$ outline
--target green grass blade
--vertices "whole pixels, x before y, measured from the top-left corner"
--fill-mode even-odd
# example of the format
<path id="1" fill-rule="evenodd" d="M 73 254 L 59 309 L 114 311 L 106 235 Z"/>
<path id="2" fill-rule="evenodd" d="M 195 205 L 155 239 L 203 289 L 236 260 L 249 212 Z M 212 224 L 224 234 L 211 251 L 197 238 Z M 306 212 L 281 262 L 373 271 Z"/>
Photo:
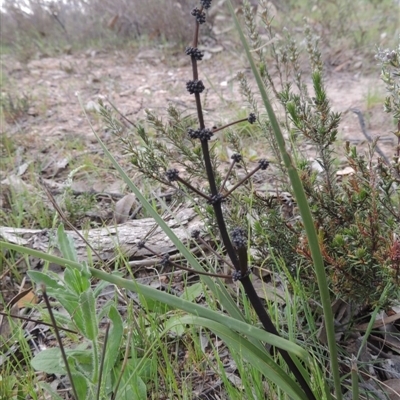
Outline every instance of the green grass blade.
<path id="1" fill-rule="evenodd" d="M 248 44 L 235 13 L 231 1 L 228 0 L 228 6 L 238 32 L 249 62 L 259 90 L 278 144 L 282 158 L 287 169 L 305 229 L 313 260 L 324 313 L 324 317 L 330 354 L 331 366 L 337 400 L 342 399 L 338 358 L 338 354 L 335 337 L 334 322 L 329 290 L 325 273 L 323 258 L 320 249 L 317 235 L 313 220 L 302 184 L 296 169 L 289 154 L 286 149 L 285 140 L 282 133 L 277 119 L 268 97 L 267 93 L 254 61 Z"/>

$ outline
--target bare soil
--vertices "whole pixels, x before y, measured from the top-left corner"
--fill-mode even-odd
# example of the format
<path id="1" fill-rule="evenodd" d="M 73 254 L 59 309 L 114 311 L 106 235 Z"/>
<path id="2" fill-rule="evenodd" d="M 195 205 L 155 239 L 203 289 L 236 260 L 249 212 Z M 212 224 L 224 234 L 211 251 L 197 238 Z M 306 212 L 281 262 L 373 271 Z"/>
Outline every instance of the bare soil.
<path id="1" fill-rule="evenodd" d="M 17 121 L 3 126 L 3 132 L 12 135 L 24 134 L 26 153 L 48 150 L 62 138 L 79 139 L 94 145 L 95 139 L 83 114 L 79 99 L 88 111 L 93 110 L 99 98 L 109 99 L 133 122 L 144 118 L 144 109 L 149 108 L 162 115 L 168 103 L 172 103 L 180 109 L 195 113 L 194 97 L 185 92 L 185 83 L 191 76 L 190 62 L 185 55 L 177 55 L 173 62 L 160 50 L 150 49 L 134 53 L 118 51 L 114 52 L 89 51 L 85 53 L 38 59 L 23 65 L 9 56 L 2 56 L 3 74 L 8 78 L 2 89 L 11 96 L 26 94 L 31 98 L 29 112 Z M 360 71 L 331 71 L 326 74 L 327 90 L 334 110 L 343 114 L 339 138 L 358 144 L 365 141 L 357 116 L 350 110 L 356 108 L 362 111 L 370 134 L 374 137 L 380 136 L 379 145 L 389 156 L 394 145 L 393 124 L 383 110 L 384 86 L 379 77 L 378 66 L 375 75 L 364 76 Z M 238 84 L 235 79 L 236 73 L 246 69 L 245 61 L 233 56 L 229 51 L 221 51 L 200 64 L 200 75 L 207 88 L 206 120 L 210 126 L 235 117 L 232 111 L 237 112 L 245 103 L 239 92 Z M 94 117 L 95 127 L 102 133 L 99 119 Z"/>

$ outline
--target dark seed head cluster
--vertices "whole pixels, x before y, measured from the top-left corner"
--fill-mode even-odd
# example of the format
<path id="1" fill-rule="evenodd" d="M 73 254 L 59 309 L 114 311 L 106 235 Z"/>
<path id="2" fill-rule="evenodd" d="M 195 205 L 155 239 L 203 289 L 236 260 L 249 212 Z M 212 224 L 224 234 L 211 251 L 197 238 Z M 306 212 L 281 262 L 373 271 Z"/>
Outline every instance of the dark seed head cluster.
<path id="1" fill-rule="evenodd" d="M 241 279 L 242 277 L 241 271 L 236 270 L 236 271 L 233 272 L 232 277 L 233 281 L 235 282 Z"/>
<path id="2" fill-rule="evenodd" d="M 245 233 L 243 229 L 238 227 L 238 228 L 233 229 L 231 232 L 231 238 L 232 242 L 237 249 L 241 248 L 245 248 L 247 247 L 247 243 Z"/>
<path id="3" fill-rule="evenodd" d="M 225 202 L 225 200 L 221 194 L 218 194 L 211 196 L 209 201 L 207 202 L 212 205 L 223 202 L 224 200 Z"/>
<path id="4" fill-rule="evenodd" d="M 198 93 L 202 93 L 205 88 L 205 87 L 201 80 L 190 80 L 186 83 L 186 87 L 189 93 L 191 94 Z"/>
<path id="5" fill-rule="evenodd" d="M 205 9 L 209 9 L 211 6 L 212 0 L 200 0 L 201 6 Z"/>
<path id="6" fill-rule="evenodd" d="M 268 167 L 270 163 L 268 163 L 270 162 L 264 159 L 260 159 L 258 163 L 260 164 L 261 168 L 261 170 L 266 170 Z"/>
<path id="7" fill-rule="evenodd" d="M 168 169 L 165 174 L 169 182 L 172 182 L 177 180 L 179 175 L 179 171 L 176 169 Z"/>
<path id="8" fill-rule="evenodd" d="M 241 154 L 237 153 L 234 153 L 231 157 L 231 158 L 234 162 L 238 163 L 243 160 L 242 159 L 242 158 Z"/>
<path id="9" fill-rule="evenodd" d="M 204 53 L 197 48 L 198 47 L 187 47 L 185 51 L 186 54 L 190 56 L 195 58 L 195 59 L 199 61 L 203 59 Z"/>
<path id="10" fill-rule="evenodd" d="M 210 140 L 213 135 L 213 134 L 212 130 L 208 129 L 209 128 L 199 129 L 195 130 L 191 128 L 189 128 L 188 131 L 188 136 L 192 139 L 199 139 L 202 141 L 206 141 Z"/>
<path id="11" fill-rule="evenodd" d="M 196 17 L 196 21 L 200 24 L 201 24 L 205 23 L 206 19 L 206 16 L 204 12 L 200 10 L 196 7 L 191 12 L 192 15 Z"/>
<path id="12" fill-rule="evenodd" d="M 194 239 L 198 239 L 200 235 L 200 231 L 196 229 L 191 232 L 191 237 Z"/>
<path id="13" fill-rule="evenodd" d="M 237 281 L 242 279 L 250 275 L 251 273 L 251 269 L 248 269 L 245 274 L 242 274 L 242 272 L 238 270 L 234 271 L 232 275 L 232 277 L 233 281 Z"/>
<path id="14" fill-rule="evenodd" d="M 167 254 L 165 255 L 164 255 L 160 262 L 160 265 L 163 267 L 169 266 L 171 263 L 170 258 L 169 260 L 169 255 Z"/>
<path id="15" fill-rule="evenodd" d="M 251 125 L 252 124 L 256 122 L 256 115 L 254 113 L 250 113 L 248 117 L 248 121 Z"/>

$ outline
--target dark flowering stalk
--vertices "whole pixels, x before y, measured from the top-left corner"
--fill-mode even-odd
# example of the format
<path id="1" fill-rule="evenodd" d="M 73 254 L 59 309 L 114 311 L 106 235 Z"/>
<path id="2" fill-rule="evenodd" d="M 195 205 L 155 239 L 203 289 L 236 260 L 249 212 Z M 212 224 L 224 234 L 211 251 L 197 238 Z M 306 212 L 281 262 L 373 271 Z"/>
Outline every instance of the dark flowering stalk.
<path id="1" fill-rule="evenodd" d="M 247 243 L 243 230 L 239 228 L 233 230 L 230 237 L 228 233 L 222 210 L 222 203 L 229 194 L 260 169 L 266 169 L 269 163 L 265 160 L 260 160 L 259 164 L 255 169 L 236 185 L 224 196 L 218 191 L 212 166 L 208 142 L 215 132 L 219 131 L 225 127 L 233 125 L 233 123 L 217 129 L 207 129 L 205 126 L 202 108 L 200 98 L 201 93 L 205 88 L 201 80 L 199 80 L 197 62 L 201 60 L 203 56 L 202 52 L 198 50 L 199 25 L 205 22 L 205 14 L 203 9 L 208 9 L 211 4 L 211 0 L 201 0 L 201 9 L 195 8 L 191 14 L 196 18 L 194 36 L 192 46 L 186 49 L 186 54 L 190 56 L 192 65 L 193 79 L 187 82 L 186 87 L 190 94 L 194 94 L 195 98 L 199 125 L 199 130 L 189 129 L 188 134 L 191 139 L 200 139 L 202 150 L 209 185 L 211 193 L 210 197 L 208 201 L 213 207 L 219 230 L 222 242 L 235 270 L 232 278 L 240 281 L 265 330 L 275 335 L 279 336 L 278 332 L 271 320 L 255 290 L 249 276 L 250 272 L 248 265 Z M 278 349 L 280 353 L 302 388 L 309 399 L 315 400 L 315 397 L 306 381 L 288 353 L 284 350 Z M 253 124 L 256 120 L 256 116 L 251 113 L 248 119 L 237 121 L 235 123 L 246 121 Z M 234 164 L 239 161 L 234 159 L 228 172 L 228 177 L 231 172 Z M 222 188 L 226 185 L 227 178 L 225 178 Z"/>

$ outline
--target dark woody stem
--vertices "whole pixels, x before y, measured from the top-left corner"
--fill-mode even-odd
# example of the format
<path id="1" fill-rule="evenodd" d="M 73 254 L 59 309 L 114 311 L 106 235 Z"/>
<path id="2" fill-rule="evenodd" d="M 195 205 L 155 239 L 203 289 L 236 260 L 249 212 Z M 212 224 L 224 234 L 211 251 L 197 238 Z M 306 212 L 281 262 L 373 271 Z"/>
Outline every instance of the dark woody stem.
<path id="1" fill-rule="evenodd" d="M 228 234 L 224 218 L 222 211 L 222 206 L 221 201 L 213 203 L 214 211 L 219 229 L 220 230 L 221 238 L 229 257 L 232 263 L 236 270 L 240 270 L 239 261 L 231 241 Z M 212 167 L 208 145 L 208 142 L 204 140 L 201 142 L 203 151 L 203 155 L 205 163 L 208 179 L 212 195 L 218 195 L 217 189 Z"/>
<path id="2" fill-rule="evenodd" d="M 197 48 L 198 44 L 198 40 L 199 28 L 200 25 L 199 22 L 196 21 L 195 25 L 195 29 L 193 41 L 193 45 L 191 45 L 195 48 Z"/>
<path id="3" fill-rule="evenodd" d="M 258 165 L 256 168 L 247 175 L 240 181 L 233 186 L 228 192 L 224 194 L 223 198 L 227 198 L 232 192 L 240 186 L 253 175 L 261 168 L 261 165 Z"/>
<path id="4" fill-rule="evenodd" d="M 223 191 L 227 181 L 228 181 L 230 175 L 236 162 L 234 159 L 231 164 L 224 180 L 221 186 L 220 191 L 221 192 Z"/>
<path id="5" fill-rule="evenodd" d="M 201 143 L 202 149 L 208 180 L 210 187 L 211 195 L 214 196 L 218 195 L 218 191 L 217 189 L 214 175 L 211 161 L 209 149 L 208 142 L 207 140 L 202 140 Z"/>
<path id="6" fill-rule="evenodd" d="M 211 199 L 210 197 L 203 193 L 199 190 L 190 184 L 189 183 L 178 176 L 177 175 L 176 180 L 184 185 L 192 191 L 196 193 L 200 196 L 207 200 L 208 201 L 212 200 Z"/>
<path id="7" fill-rule="evenodd" d="M 205 128 L 203 115 L 200 98 L 200 94 L 199 93 L 195 93 L 195 98 L 198 117 L 199 121 L 200 129 L 204 129 Z M 198 80 L 198 73 L 197 62 L 196 58 L 192 56 L 191 58 L 193 74 L 193 80 Z M 198 44 L 198 40 L 199 28 L 200 24 L 196 21 L 195 27 L 195 31 L 193 41 L 193 48 L 197 48 Z"/>
<path id="8" fill-rule="evenodd" d="M 191 268 L 185 267 L 173 261 L 169 260 L 168 259 L 168 263 L 178 269 L 184 270 L 190 272 L 192 272 L 196 274 L 201 275 L 226 279 L 230 279 L 233 277 L 230 275 L 228 275 L 211 273 L 203 271 L 199 271 Z M 163 256 L 157 253 L 150 248 L 144 244 L 140 246 L 145 249 L 162 260 Z"/>
<path id="9" fill-rule="evenodd" d="M 213 133 L 215 133 L 228 127 L 239 123 L 248 121 L 248 118 L 243 118 L 245 119 L 238 120 L 230 123 L 218 128 L 214 129 L 213 128 Z"/>
<path id="10" fill-rule="evenodd" d="M 236 270 L 240 270 L 238 259 L 235 252 L 227 231 L 222 211 L 221 202 L 215 202 L 213 206 L 220 232 L 223 243 L 230 259 Z M 217 196 L 218 192 L 213 171 L 208 144 L 208 140 L 202 140 L 201 143 L 204 160 L 211 193 L 211 196 Z M 195 98 L 200 129 L 204 129 L 205 127 L 201 102 L 200 93 L 194 92 Z M 195 57 L 191 56 L 193 76 L 193 80 L 198 80 L 198 74 L 197 61 Z M 196 21 L 193 43 L 193 47 L 197 47 L 198 41 L 199 23 Z"/>
<path id="11" fill-rule="evenodd" d="M 222 210 L 222 197 L 217 201 L 213 201 L 212 204 L 220 233 L 222 241 L 225 247 L 227 253 L 236 271 L 242 272 L 243 276 L 240 280 L 247 295 L 263 326 L 267 332 L 280 336 L 259 298 L 247 273 L 244 269 L 247 267 L 247 252 L 239 255 L 240 259 L 238 258 L 228 233 Z M 201 140 L 202 149 L 206 171 L 211 193 L 211 198 L 217 198 L 219 194 L 217 189 L 210 156 L 209 148 L 207 140 Z M 312 400 L 316 399 L 305 379 L 287 351 L 278 350 L 303 389 L 308 399 Z M 200 129 L 204 129 L 205 127 L 200 97 L 200 93 L 194 92 L 195 96 L 198 118 Z M 198 80 L 197 60 L 193 55 L 191 56 L 193 75 L 193 80 Z M 193 47 L 197 47 L 199 30 L 199 23 L 196 21 L 193 43 Z M 231 189 L 225 197 L 228 195 L 253 174 L 262 167 L 259 165 L 256 169 Z"/>
<path id="12" fill-rule="evenodd" d="M 242 274 L 242 276 L 245 276 L 248 271 L 248 258 L 247 249 L 248 248 L 245 247 L 237 249 L 239 260 L 240 266 L 240 270 Z"/>

